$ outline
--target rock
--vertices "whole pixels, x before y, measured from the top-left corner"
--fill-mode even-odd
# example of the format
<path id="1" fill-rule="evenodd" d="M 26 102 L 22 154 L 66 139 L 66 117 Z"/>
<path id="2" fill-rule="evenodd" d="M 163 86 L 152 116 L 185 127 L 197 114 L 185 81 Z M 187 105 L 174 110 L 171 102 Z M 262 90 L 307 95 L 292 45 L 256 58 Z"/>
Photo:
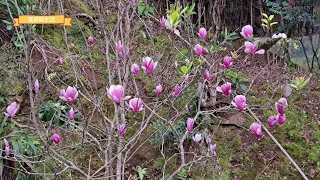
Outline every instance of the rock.
<path id="1" fill-rule="evenodd" d="M 290 59 L 291 62 L 302 68 L 308 69 L 312 72 L 320 72 L 320 35 L 318 34 L 311 36 L 306 36 L 294 38 L 278 39 L 266 38 L 254 38 L 254 41 L 258 43 L 260 48 L 264 49 L 273 54 L 281 58 L 286 59 Z"/>
<path id="2" fill-rule="evenodd" d="M 278 40 L 270 49 L 267 50 L 271 53 L 276 55 L 281 58 L 286 58 L 287 53 L 286 50 L 287 52 L 286 48 L 287 44 L 287 39 L 282 39 Z"/>
<path id="3" fill-rule="evenodd" d="M 290 59 L 291 61 L 292 62 L 300 67 L 311 70 L 313 72 L 320 72 L 320 35 L 318 34 L 308 37 L 310 36 L 304 36 L 301 38 L 297 38 L 300 40 L 295 40 L 291 39 L 288 46 Z"/>
<path id="4" fill-rule="evenodd" d="M 282 89 L 285 96 L 286 97 L 290 96 L 292 93 L 292 89 L 289 84 L 287 84 L 283 86 Z"/>

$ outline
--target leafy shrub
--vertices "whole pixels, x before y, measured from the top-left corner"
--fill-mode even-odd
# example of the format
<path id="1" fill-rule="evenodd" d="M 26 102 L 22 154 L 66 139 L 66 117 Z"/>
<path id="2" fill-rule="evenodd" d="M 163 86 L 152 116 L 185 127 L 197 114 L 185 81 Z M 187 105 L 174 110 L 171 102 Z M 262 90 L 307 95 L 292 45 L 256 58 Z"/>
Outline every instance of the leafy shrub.
<path id="1" fill-rule="evenodd" d="M 62 105 L 58 102 L 50 101 L 45 101 L 39 106 L 38 113 L 38 118 L 42 121 L 47 122 L 51 121 L 53 124 L 62 125 L 65 123 L 68 118 L 67 114 L 69 109 L 66 105 Z"/>

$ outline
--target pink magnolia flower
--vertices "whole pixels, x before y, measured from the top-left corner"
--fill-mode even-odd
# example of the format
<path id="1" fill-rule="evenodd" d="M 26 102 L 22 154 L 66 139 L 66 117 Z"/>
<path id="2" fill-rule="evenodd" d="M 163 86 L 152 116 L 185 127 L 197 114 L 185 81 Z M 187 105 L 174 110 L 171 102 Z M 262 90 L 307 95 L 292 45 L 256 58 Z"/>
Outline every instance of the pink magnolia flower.
<path id="1" fill-rule="evenodd" d="M 126 128 L 124 124 L 121 124 L 120 126 L 119 124 L 118 131 L 120 135 L 120 136 L 124 137 L 125 135 L 125 130 Z"/>
<path id="2" fill-rule="evenodd" d="M 288 102 L 287 102 L 286 98 L 281 98 L 278 100 L 279 101 L 275 103 L 275 107 L 278 113 L 281 114 L 285 114 L 286 108 L 288 106 Z"/>
<path id="3" fill-rule="evenodd" d="M 189 108 L 188 105 L 184 105 L 186 106 L 184 108 L 186 112 L 189 112 Z"/>
<path id="4" fill-rule="evenodd" d="M 284 33 L 278 33 L 280 34 L 275 34 L 271 37 L 274 38 L 287 38 L 287 35 Z"/>
<path id="5" fill-rule="evenodd" d="M 125 46 L 124 50 L 126 58 L 129 59 L 130 57 L 130 49 L 126 47 Z"/>
<path id="6" fill-rule="evenodd" d="M 174 89 L 174 93 L 173 91 L 172 96 L 174 99 L 180 92 L 180 86 L 178 85 L 176 85 Z"/>
<path id="7" fill-rule="evenodd" d="M 111 85 L 109 89 L 107 90 L 107 94 L 110 99 L 114 101 L 114 102 L 119 104 L 120 103 L 123 98 L 124 100 L 124 88 L 120 85 Z"/>
<path id="8" fill-rule="evenodd" d="M 75 115 L 73 108 L 71 108 L 68 113 L 70 120 L 74 120 L 74 113 Z"/>
<path id="9" fill-rule="evenodd" d="M 51 136 L 51 139 L 55 144 L 59 144 L 60 142 L 60 136 L 56 133 L 55 133 Z"/>
<path id="10" fill-rule="evenodd" d="M 135 4 L 139 1 L 137 0 L 132 0 L 132 3 Z"/>
<path id="11" fill-rule="evenodd" d="M 234 98 L 234 102 L 233 100 L 232 105 L 233 105 L 239 109 L 240 110 L 244 110 L 247 105 L 246 102 L 246 97 L 242 95 L 238 95 Z"/>
<path id="12" fill-rule="evenodd" d="M 228 82 L 226 83 L 221 86 L 216 87 L 216 89 L 218 92 L 222 92 L 225 96 L 227 96 L 231 94 L 231 83 Z"/>
<path id="13" fill-rule="evenodd" d="M 187 121 L 187 129 L 190 133 L 193 129 L 194 123 L 194 119 L 190 118 L 188 118 Z"/>
<path id="14" fill-rule="evenodd" d="M 258 50 L 258 45 L 256 43 L 252 43 L 248 41 L 246 41 L 245 44 L 245 53 L 254 55 L 255 54 L 264 54 L 265 50 L 263 49 Z"/>
<path id="15" fill-rule="evenodd" d="M 240 33 L 244 38 L 248 38 L 252 36 L 253 34 L 253 29 L 251 25 L 247 25 L 243 27 L 241 32 Z"/>
<path id="16" fill-rule="evenodd" d="M 160 85 L 156 86 L 155 91 L 157 95 L 160 95 L 162 93 L 163 89 L 161 85 L 159 84 Z"/>
<path id="17" fill-rule="evenodd" d="M 233 58 L 229 56 L 225 56 L 224 58 L 223 65 L 224 65 L 226 69 L 230 69 L 231 65 L 233 64 L 232 59 Z"/>
<path id="18" fill-rule="evenodd" d="M 207 55 L 208 53 L 208 51 L 204 48 L 202 48 L 202 55 Z"/>
<path id="19" fill-rule="evenodd" d="M 94 44 L 94 38 L 90 36 L 88 39 L 88 44 L 92 44 L 90 45 Z"/>
<path id="20" fill-rule="evenodd" d="M 206 68 L 204 75 L 204 76 L 207 81 L 211 81 L 212 79 L 212 77 L 207 69 Z"/>
<path id="21" fill-rule="evenodd" d="M 4 138 L 4 144 L 5 146 L 9 146 L 9 142 Z"/>
<path id="22" fill-rule="evenodd" d="M 163 16 L 160 22 L 161 27 L 166 28 L 166 18 L 164 17 Z"/>
<path id="23" fill-rule="evenodd" d="M 287 35 L 284 33 L 279 33 L 278 36 L 280 38 L 287 38 Z"/>
<path id="24" fill-rule="evenodd" d="M 77 98 L 78 96 L 78 92 L 76 88 L 74 87 L 67 86 L 69 87 L 65 90 L 63 88 L 60 92 L 60 97 L 59 95 L 60 99 L 61 99 L 70 103 L 70 102 L 74 102 Z"/>
<path id="25" fill-rule="evenodd" d="M 129 101 L 129 106 L 131 110 L 135 112 L 139 112 L 143 110 L 143 101 L 139 98 L 134 98 Z"/>
<path id="26" fill-rule="evenodd" d="M 5 139 L 4 138 L 5 151 L 5 155 L 8 156 L 10 155 L 10 149 L 9 142 Z"/>
<path id="27" fill-rule="evenodd" d="M 193 151 L 193 147 L 191 146 L 189 146 L 189 152 L 192 152 Z"/>
<path id="28" fill-rule="evenodd" d="M 261 125 L 257 123 L 253 123 L 250 127 L 250 129 L 254 135 L 255 134 L 259 139 L 262 137 L 262 129 Z"/>
<path id="29" fill-rule="evenodd" d="M 276 116 L 270 116 L 268 119 L 268 124 L 270 128 L 274 126 L 277 122 L 277 120 Z"/>
<path id="30" fill-rule="evenodd" d="M 140 70 L 140 67 L 136 64 L 132 64 L 131 68 L 131 72 L 134 74 L 138 74 Z"/>
<path id="31" fill-rule="evenodd" d="M 216 144 L 210 144 L 209 149 L 212 153 L 215 152 L 216 148 Z"/>
<path id="32" fill-rule="evenodd" d="M 17 112 L 20 108 L 20 104 L 19 106 L 16 102 L 11 103 L 6 109 L 6 112 L 4 114 L 10 118 L 14 117 Z"/>
<path id="33" fill-rule="evenodd" d="M 184 81 L 188 81 L 189 79 L 189 74 L 188 74 L 184 77 Z"/>
<path id="34" fill-rule="evenodd" d="M 205 40 L 206 38 L 207 32 L 205 28 L 203 27 L 199 29 L 199 31 L 198 35 L 201 39 Z"/>
<path id="35" fill-rule="evenodd" d="M 5 156 L 9 156 L 10 154 L 10 147 L 9 146 L 5 146 Z"/>
<path id="36" fill-rule="evenodd" d="M 281 125 L 284 124 L 286 120 L 286 116 L 287 115 L 283 114 L 284 115 L 278 114 L 276 118 L 276 120 L 280 126 Z"/>
<path id="37" fill-rule="evenodd" d="M 153 62 L 153 61 L 150 57 L 147 57 L 143 58 L 143 60 L 142 64 L 143 64 L 142 68 L 145 72 L 145 73 L 149 75 L 153 73 L 157 65 L 157 62 Z"/>
<path id="38" fill-rule="evenodd" d="M 193 140 L 197 143 L 199 143 L 202 139 L 202 135 L 200 134 L 196 134 L 193 138 Z"/>
<path id="39" fill-rule="evenodd" d="M 203 49 L 201 45 L 199 44 L 197 44 L 194 48 L 195 53 L 196 51 L 197 56 L 201 56 L 201 55 L 203 51 Z"/>
<path id="40" fill-rule="evenodd" d="M 63 64 L 63 59 L 60 57 L 58 62 L 60 66 L 61 65 Z"/>
<path id="41" fill-rule="evenodd" d="M 38 79 L 36 79 L 34 85 L 34 89 L 37 94 L 39 91 L 39 83 Z"/>
<path id="42" fill-rule="evenodd" d="M 116 52 L 120 54 L 122 54 L 122 51 L 123 47 L 121 42 L 119 39 L 119 41 L 115 43 Z"/>

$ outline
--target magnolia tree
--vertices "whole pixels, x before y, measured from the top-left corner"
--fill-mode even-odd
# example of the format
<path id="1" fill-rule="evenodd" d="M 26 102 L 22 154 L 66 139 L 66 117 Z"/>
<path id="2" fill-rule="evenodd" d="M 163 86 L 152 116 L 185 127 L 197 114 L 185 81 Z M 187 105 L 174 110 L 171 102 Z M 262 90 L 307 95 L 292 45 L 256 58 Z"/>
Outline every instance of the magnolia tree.
<path id="1" fill-rule="evenodd" d="M 236 89 L 232 88 L 232 83 L 225 81 L 225 72 L 234 66 L 231 54 L 221 59 L 216 57 L 210 49 L 206 28 L 200 28 L 198 32 L 193 34 L 188 31 L 186 35 L 178 30 L 180 24 L 187 22 L 172 18 L 173 16 L 169 14 L 157 21 L 159 27 L 172 38 L 183 42 L 192 53 L 188 59 L 195 59 L 201 63 L 188 65 L 188 71 L 183 76 L 171 77 L 173 83 L 175 79 L 179 82 L 170 86 L 162 74 L 171 71 L 175 61 L 165 61 L 154 54 L 148 54 L 140 58 L 132 58 L 129 52 L 133 40 L 131 31 L 136 13 L 137 2 L 133 1 L 129 3 L 119 2 L 118 20 L 113 31 L 103 30 L 105 37 L 105 57 L 108 74 L 107 87 L 102 92 L 96 89 L 96 78 L 93 79 L 93 87 L 89 88 L 76 78 L 76 84 L 67 84 L 67 88 L 60 88 L 60 94 L 55 95 L 67 106 L 66 121 L 68 128 L 60 127 L 52 123 L 44 123 L 40 121 L 36 114 L 41 101 L 36 100 L 43 89 L 41 87 L 42 82 L 32 76 L 32 67 L 27 55 L 26 58 L 29 65 L 28 83 L 30 100 L 30 120 L 44 148 L 42 155 L 36 161 L 34 158 L 18 154 L 10 143 L 11 137 L 7 135 L 4 140 L 4 159 L 24 163 L 48 163 L 54 161 L 60 165 L 59 169 L 53 173 L 43 173 L 48 176 L 60 174 L 70 169 L 86 179 L 124 179 L 130 177 L 126 172 L 127 165 L 131 158 L 142 148 L 146 140 L 142 139 L 142 135 L 150 125 L 152 120 L 164 121 L 164 127 L 170 127 L 181 120 L 186 122 L 184 133 L 178 137 L 178 143 L 174 144 L 179 151 L 173 155 L 168 155 L 162 138 L 161 154 L 167 163 L 173 156 L 178 156 L 181 164 L 166 178 L 173 179 L 179 173 L 182 168 L 213 158 L 219 163 L 216 149 L 219 148 L 206 132 L 206 125 L 201 124 L 201 116 L 219 116 L 219 112 L 228 110 L 239 111 L 248 114 L 257 120 L 248 128 L 256 138 L 262 139 L 265 131 L 269 135 L 303 175 L 301 170 L 269 132 L 264 124 L 268 124 L 269 129 L 277 124 L 284 125 L 286 120 L 285 112 L 288 105 L 286 98 L 281 98 L 275 105 L 275 115 L 268 118 L 261 123 L 250 109 L 250 103 L 246 99 L 246 92 L 238 94 Z M 87 148 L 90 158 L 87 163 L 78 164 L 72 161 L 66 152 L 70 152 L 72 148 L 69 144 L 64 143 L 66 134 L 77 136 L 78 141 L 82 143 L 82 148 Z M 240 33 L 244 40 L 244 46 L 235 52 L 244 53 L 247 57 L 264 54 L 264 50 L 259 48 L 256 42 L 252 42 L 253 32 L 252 26 L 248 25 L 243 27 Z M 186 90 L 193 86 L 197 86 L 196 103 L 190 102 L 181 106 L 174 103 L 180 98 L 184 98 Z M 4 121 L 14 122 L 15 116 L 19 111 L 20 106 L 14 102 L 6 108 Z M 153 86 L 152 90 L 140 87 L 137 82 L 139 74 L 148 80 L 148 86 Z M 229 100 L 229 105 L 217 108 L 217 96 L 223 96 Z M 79 97 L 88 101 L 92 110 L 80 108 Z M 95 46 L 95 37 L 87 37 L 87 46 L 89 50 Z M 79 73 L 79 68 L 74 60 L 70 58 L 71 65 L 74 73 Z M 175 113 L 170 112 L 168 116 L 163 116 L 161 112 L 164 108 L 174 109 Z M 41 175 L 43 172 L 22 168 L 25 173 Z M 191 117 L 184 118 L 193 107 L 195 114 Z M 102 166 L 96 167 L 90 166 L 92 159 Z M 59 58 L 58 64 L 62 65 L 67 59 Z M 25 50 L 26 56 L 31 49 L 27 44 Z M 155 92 L 155 96 L 147 98 L 146 94 Z M 165 176 L 166 162 L 163 168 L 163 179 Z M 127 133 L 131 127 L 135 127 L 133 132 Z M 196 36 L 196 44 L 191 39 Z M 111 57 L 110 53 L 115 53 L 115 57 Z M 191 147 L 189 141 L 195 141 Z M 75 121 L 76 117 L 81 121 Z M 89 56 L 92 60 L 91 51 Z M 56 87 L 60 85 L 52 85 Z"/>

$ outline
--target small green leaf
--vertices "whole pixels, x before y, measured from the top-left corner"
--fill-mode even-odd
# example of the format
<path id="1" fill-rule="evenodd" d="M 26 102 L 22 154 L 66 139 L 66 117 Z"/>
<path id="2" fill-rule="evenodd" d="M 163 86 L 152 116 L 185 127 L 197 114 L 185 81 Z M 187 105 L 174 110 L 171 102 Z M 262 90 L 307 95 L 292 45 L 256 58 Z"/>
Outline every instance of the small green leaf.
<path id="1" fill-rule="evenodd" d="M 268 20 L 266 19 L 262 19 L 260 20 L 266 24 L 266 25 L 269 24 Z"/>
<path id="2" fill-rule="evenodd" d="M 180 13 L 180 14 L 184 14 L 188 9 L 188 7 L 185 7 Z"/>
<path id="3" fill-rule="evenodd" d="M 189 9 L 189 12 L 192 12 L 193 11 L 195 7 L 195 3 L 193 2 Z"/>
<path id="4" fill-rule="evenodd" d="M 295 89 L 297 89 L 297 86 L 294 84 L 290 84 L 291 87 Z"/>
<path id="5" fill-rule="evenodd" d="M 14 24 L 13 23 L 6 20 L 2 20 L 2 22 L 3 22 L 8 25 Z"/>
<path id="6" fill-rule="evenodd" d="M 272 26 L 278 24 L 278 22 L 273 22 L 269 25 Z"/>
<path id="7" fill-rule="evenodd" d="M 268 18 L 268 15 L 264 13 L 260 13 L 266 18 Z"/>
<path id="8" fill-rule="evenodd" d="M 145 10 L 145 6 L 138 6 L 138 15 L 141 16 L 142 16 Z"/>
<path id="9" fill-rule="evenodd" d="M 186 66 L 182 66 L 180 69 L 181 73 L 185 75 L 185 73 L 186 75 L 188 71 L 188 67 Z"/>
<path id="10" fill-rule="evenodd" d="M 246 92 L 248 91 L 248 87 L 242 84 L 240 84 L 239 87 Z"/>
<path id="11" fill-rule="evenodd" d="M 172 13 L 171 18 L 173 22 L 174 25 L 178 20 L 180 15 L 178 15 L 180 14 L 176 11 Z"/>
<path id="12" fill-rule="evenodd" d="M 272 20 L 274 17 L 274 15 L 270 15 L 268 19 L 270 20 L 268 21 L 272 21 Z"/>
<path id="13" fill-rule="evenodd" d="M 170 12 L 174 12 L 174 8 L 175 10 L 174 5 L 174 4 L 170 4 Z"/>
<path id="14" fill-rule="evenodd" d="M 188 72 L 190 70 L 193 64 L 193 62 L 190 62 L 188 66 Z"/>
<path id="15" fill-rule="evenodd" d="M 153 7 L 149 7 L 148 10 L 150 14 L 154 16 L 155 12 L 154 13 L 154 8 Z"/>
<path id="16" fill-rule="evenodd" d="M 233 83 L 236 83 L 236 78 L 234 77 L 231 79 Z"/>

